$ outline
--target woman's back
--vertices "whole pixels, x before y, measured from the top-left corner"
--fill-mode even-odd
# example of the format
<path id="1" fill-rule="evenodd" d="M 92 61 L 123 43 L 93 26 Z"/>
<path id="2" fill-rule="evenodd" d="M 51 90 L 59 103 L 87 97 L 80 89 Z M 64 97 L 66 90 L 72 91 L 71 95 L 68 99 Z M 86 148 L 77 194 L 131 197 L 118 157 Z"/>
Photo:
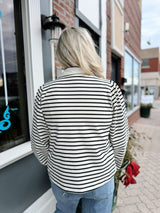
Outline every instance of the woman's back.
<path id="1" fill-rule="evenodd" d="M 37 114 L 37 119 L 41 120 L 43 115 L 46 125 L 45 129 L 43 122 L 40 126 L 35 125 L 35 129 L 33 129 L 33 134 L 37 135 L 39 131 L 42 135 L 46 135 L 44 131 L 48 131 L 49 139 L 48 151 L 46 165 L 47 163 L 50 178 L 61 188 L 68 191 L 77 192 L 85 192 L 93 189 L 99 187 L 111 179 L 116 170 L 116 166 L 114 156 L 114 146 L 110 141 L 113 132 L 112 131 L 111 127 L 114 120 L 114 113 L 113 106 L 115 101 L 117 102 L 115 95 L 115 84 L 111 81 L 102 79 L 95 76 L 86 76 L 80 68 L 68 68 L 63 76 L 59 79 L 42 86 L 39 92 L 40 102 L 36 110 L 41 110 Z M 123 109 L 120 103 L 119 109 L 116 109 L 116 113 L 119 113 L 120 119 L 116 125 L 118 125 L 120 134 L 115 137 L 117 137 L 116 141 L 122 138 L 127 137 L 127 133 L 123 125 L 124 121 Z M 117 98 L 123 103 L 122 96 Z M 73 72 L 74 70 L 74 75 L 69 75 Z M 119 145 L 115 143 L 118 149 Z M 43 160 L 44 156 L 39 160 Z"/>

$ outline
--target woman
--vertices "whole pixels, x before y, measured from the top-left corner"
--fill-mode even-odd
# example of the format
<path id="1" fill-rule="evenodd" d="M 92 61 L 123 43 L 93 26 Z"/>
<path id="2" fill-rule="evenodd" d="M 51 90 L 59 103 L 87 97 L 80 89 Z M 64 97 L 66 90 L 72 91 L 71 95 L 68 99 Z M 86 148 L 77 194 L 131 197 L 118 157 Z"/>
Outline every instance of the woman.
<path id="1" fill-rule="evenodd" d="M 104 79 L 102 66 L 100 60 L 100 58 L 96 52 L 92 39 L 87 31 L 82 28 L 71 28 L 66 30 L 62 33 L 58 42 L 56 54 L 61 65 L 64 69 L 60 78 L 54 81 L 47 83 L 40 87 L 35 100 L 31 143 L 33 151 L 38 159 L 42 164 L 47 166 L 53 192 L 57 200 L 56 213 L 75 213 L 78 204 L 81 198 L 82 204 L 82 213 L 111 213 L 114 185 L 114 173 L 121 167 L 125 152 L 128 139 L 128 126 L 124 101 L 119 87 L 112 81 Z"/>

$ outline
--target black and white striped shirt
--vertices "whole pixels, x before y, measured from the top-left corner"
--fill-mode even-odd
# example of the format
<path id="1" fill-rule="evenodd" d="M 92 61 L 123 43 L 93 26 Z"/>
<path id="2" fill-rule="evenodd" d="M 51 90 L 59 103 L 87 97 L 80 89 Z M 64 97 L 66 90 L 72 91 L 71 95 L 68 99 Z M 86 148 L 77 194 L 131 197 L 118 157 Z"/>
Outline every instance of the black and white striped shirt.
<path id="1" fill-rule="evenodd" d="M 128 125 L 124 101 L 119 87 L 112 81 L 99 78 L 95 76 L 89 76 L 84 74 L 80 68 L 68 68 L 59 79 L 48 83 L 41 86 L 37 93 L 34 106 L 33 120 L 31 142 L 32 148 L 34 153 L 38 159 L 43 165 L 47 165 L 49 177 L 55 184 L 64 190 L 77 193 L 83 193 L 101 186 L 110 180 L 121 166 L 124 156 L 128 139 Z"/>

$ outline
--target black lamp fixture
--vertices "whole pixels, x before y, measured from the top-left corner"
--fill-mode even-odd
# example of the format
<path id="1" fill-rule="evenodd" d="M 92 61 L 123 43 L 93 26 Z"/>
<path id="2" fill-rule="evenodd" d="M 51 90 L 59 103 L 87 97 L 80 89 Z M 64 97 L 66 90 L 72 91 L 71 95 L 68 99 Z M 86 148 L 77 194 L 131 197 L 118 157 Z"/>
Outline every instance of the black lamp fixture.
<path id="1" fill-rule="evenodd" d="M 124 83 L 127 83 L 127 79 L 123 77 L 122 78 L 122 85 L 124 85 Z"/>
<path id="2" fill-rule="evenodd" d="M 42 28 L 45 30 L 49 30 L 47 29 L 51 30 L 51 40 L 58 40 L 62 30 L 65 28 L 65 24 L 64 24 L 60 22 L 59 21 L 59 17 L 55 14 L 54 14 L 50 16 L 41 15 L 41 20 Z"/>

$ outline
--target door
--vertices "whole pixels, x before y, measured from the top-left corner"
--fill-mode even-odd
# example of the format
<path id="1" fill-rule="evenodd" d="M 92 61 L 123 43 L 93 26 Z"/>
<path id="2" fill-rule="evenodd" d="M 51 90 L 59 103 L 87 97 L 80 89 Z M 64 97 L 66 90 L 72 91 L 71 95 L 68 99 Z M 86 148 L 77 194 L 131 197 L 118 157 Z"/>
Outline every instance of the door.
<path id="1" fill-rule="evenodd" d="M 119 67 L 120 59 L 116 56 L 112 54 L 111 70 L 111 80 L 112 80 L 118 84 L 119 86 L 119 75 L 120 71 L 119 73 Z"/>

